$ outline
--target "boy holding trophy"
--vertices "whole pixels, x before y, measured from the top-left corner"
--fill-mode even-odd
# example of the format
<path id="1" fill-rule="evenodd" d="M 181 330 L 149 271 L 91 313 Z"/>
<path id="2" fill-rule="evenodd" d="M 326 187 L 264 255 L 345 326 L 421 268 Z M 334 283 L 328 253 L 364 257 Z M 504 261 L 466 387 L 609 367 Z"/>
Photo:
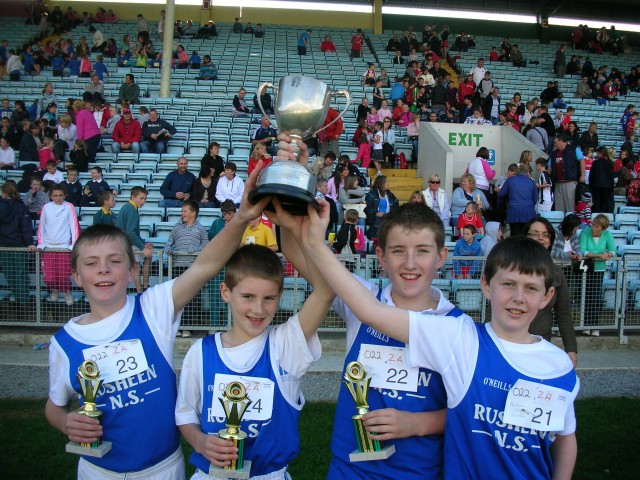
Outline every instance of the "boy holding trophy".
<path id="1" fill-rule="evenodd" d="M 220 290 L 221 297 L 228 304 L 232 314 L 232 326 L 228 331 L 209 336 L 197 341 L 188 352 L 183 364 L 176 408 L 176 422 L 185 438 L 195 449 L 190 461 L 198 469 L 192 479 L 207 479 L 211 476 L 226 478 L 249 478 L 249 472 L 238 472 L 250 462 L 250 478 L 290 479 L 286 471 L 288 463 L 296 457 L 299 449 L 298 417 L 304 403 L 301 387 L 301 378 L 320 355 L 321 349 L 316 331 L 328 311 L 333 295 L 327 284 L 312 269 L 310 279 L 315 288 L 299 312 L 282 325 L 272 326 L 283 288 L 283 265 L 277 255 L 266 247 L 250 244 L 239 248 L 226 265 L 225 278 Z M 274 198 L 273 203 L 277 213 L 268 215 L 294 238 L 301 238 L 305 221 L 303 216 L 294 217 L 283 211 L 279 201 Z"/>
<path id="2" fill-rule="evenodd" d="M 132 281 L 135 270 L 135 262 L 130 240 L 124 232 L 110 225 L 97 225 L 89 228 L 79 237 L 72 250 L 72 274 L 76 282 L 84 291 L 90 303 L 90 312 L 70 320 L 52 339 L 49 358 L 50 372 L 49 398 L 46 407 L 46 417 L 53 426 L 67 435 L 72 442 L 87 444 L 95 443 L 101 437 L 112 444 L 112 449 L 101 458 L 88 454 L 82 456 L 78 468 L 78 479 L 117 479 L 134 471 L 137 478 L 176 480 L 185 478 L 184 463 L 174 416 L 176 397 L 176 377 L 172 364 L 174 342 L 183 309 L 212 277 L 220 271 L 236 249 L 248 221 L 260 214 L 268 199 L 252 204 L 244 196 L 240 209 L 220 234 L 208 244 L 187 271 L 175 279 L 151 288 L 138 296 L 127 296 L 127 287 Z M 76 372 L 84 360 L 93 360 L 98 366 L 103 383 L 97 390 L 95 401 L 103 414 L 101 422 L 90 416 L 70 411 L 71 399 L 78 394 L 85 401 Z M 248 179 L 247 184 L 253 186 L 261 168 L 261 164 Z"/>

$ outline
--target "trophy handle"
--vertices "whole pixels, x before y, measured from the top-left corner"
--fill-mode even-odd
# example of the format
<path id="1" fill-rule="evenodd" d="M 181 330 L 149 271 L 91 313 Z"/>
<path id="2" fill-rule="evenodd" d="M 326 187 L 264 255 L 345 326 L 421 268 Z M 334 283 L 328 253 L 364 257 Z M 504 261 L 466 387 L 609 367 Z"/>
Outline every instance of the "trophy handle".
<path id="1" fill-rule="evenodd" d="M 257 91 L 258 101 L 258 105 L 263 114 L 264 115 L 268 117 L 267 113 L 265 112 L 262 104 L 260 100 L 261 95 L 263 90 L 268 87 L 269 87 L 275 90 L 277 95 L 278 89 L 279 88 L 273 85 L 273 84 L 269 82 L 265 82 L 259 86 Z"/>
<path id="2" fill-rule="evenodd" d="M 313 135 L 318 135 L 316 134 L 325 129 L 342 118 L 350 106 L 351 104 L 351 96 L 347 90 L 342 89 L 333 93 L 334 96 L 340 95 L 344 95 L 347 101 L 345 108 L 340 113 L 335 119 L 328 124 L 317 130 Z"/>

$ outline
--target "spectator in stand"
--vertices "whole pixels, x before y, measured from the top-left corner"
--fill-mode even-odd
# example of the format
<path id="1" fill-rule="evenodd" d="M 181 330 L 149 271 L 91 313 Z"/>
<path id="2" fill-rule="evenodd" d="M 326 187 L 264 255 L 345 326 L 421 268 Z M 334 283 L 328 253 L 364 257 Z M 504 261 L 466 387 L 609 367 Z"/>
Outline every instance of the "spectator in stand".
<path id="1" fill-rule="evenodd" d="M 32 220 L 37 220 L 40 218 L 40 214 L 43 207 L 49 201 L 49 197 L 44 190 L 42 180 L 38 177 L 32 177 L 30 181 L 30 190 L 23 197 L 23 202 L 29 210 L 30 214 Z"/>
<path id="2" fill-rule="evenodd" d="M 445 226 L 449 224 L 451 215 L 449 201 L 445 190 L 441 186 L 441 180 L 439 175 L 435 174 L 430 176 L 428 180 L 429 186 L 422 192 L 426 205 L 430 207 L 440 218 Z"/>
<path id="3" fill-rule="evenodd" d="M 399 38 L 395 33 L 389 40 L 388 42 L 385 50 L 388 52 L 392 52 L 399 51 L 401 47 Z"/>
<path id="4" fill-rule="evenodd" d="M 135 83 L 135 79 L 133 74 L 126 74 L 124 82 L 119 89 L 119 94 L 116 103 L 121 103 L 126 100 L 130 104 L 139 104 L 140 90 L 139 86 Z"/>
<path id="5" fill-rule="evenodd" d="M 476 158 L 470 162 L 467 168 L 466 173 L 473 175 L 476 183 L 476 187 L 484 193 L 487 198 L 490 194 L 490 181 L 495 177 L 496 173 L 490 166 L 488 163 L 490 157 L 489 150 L 485 147 L 481 147 L 476 154 Z"/>
<path id="6" fill-rule="evenodd" d="M 38 250 L 53 249 L 63 249 L 68 251 L 61 252 L 43 251 L 41 257 L 45 284 L 52 289 L 47 300 L 51 302 L 56 302 L 61 291 L 67 305 L 72 305 L 74 301 L 70 291 L 72 286 L 71 281 L 71 250 L 80 233 L 79 225 L 74 206 L 65 200 L 66 194 L 63 185 L 56 184 L 49 190 L 51 201 L 43 206 L 38 231 Z"/>
<path id="7" fill-rule="evenodd" d="M 197 39 L 210 39 L 218 36 L 217 29 L 213 20 L 209 20 L 206 25 L 199 29 L 195 37 Z"/>
<path id="8" fill-rule="evenodd" d="M 567 66 L 565 51 L 566 51 L 566 44 L 561 44 L 559 48 L 556 52 L 555 55 L 554 67 L 554 71 L 559 78 L 564 78 Z"/>
<path id="9" fill-rule="evenodd" d="M 366 120 L 367 115 L 369 114 L 371 109 L 370 108 L 368 102 L 368 98 L 364 97 L 361 102 L 362 103 L 358 105 L 357 110 L 356 121 L 359 123 L 362 119 Z"/>
<path id="10" fill-rule="evenodd" d="M 510 235 L 519 235 L 523 230 L 524 225 L 531 220 L 536 217 L 536 205 L 538 201 L 538 194 L 536 184 L 529 176 L 529 170 L 520 166 L 518 174 L 507 179 L 498 194 L 499 201 L 506 201 L 507 207 L 507 215 L 506 220 L 510 227 Z"/>
<path id="11" fill-rule="evenodd" d="M 19 153 L 19 158 L 22 165 L 29 163 L 35 163 L 39 165 L 39 152 L 42 147 L 42 140 L 39 126 L 35 121 L 29 125 L 29 131 L 24 133 L 21 138 Z"/>
<path id="12" fill-rule="evenodd" d="M 88 102 L 99 101 L 104 103 L 104 84 L 102 80 L 95 74 L 85 88 L 85 92 L 83 94 L 83 101 Z"/>
<path id="13" fill-rule="evenodd" d="M 192 195 L 192 199 L 202 208 L 215 208 L 219 206 L 219 203 L 215 197 L 216 189 L 219 178 L 214 175 L 214 169 L 206 164 L 201 166 L 198 178 L 194 181 L 191 193 Z"/>
<path id="14" fill-rule="evenodd" d="M 271 125 L 269 117 L 265 115 L 262 115 L 261 120 L 261 126 L 254 131 L 251 140 L 251 145 L 254 147 L 259 144 L 264 144 L 269 155 L 275 156 L 277 152 L 277 146 L 274 142 L 277 136 L 277 133 Z"/>
<path id="15" fill-rule="evenodd" d="M 273 160 L 267 151 L 267 146 L 263 143 L 257 143 L 254 147 L 250 157 L 248 161 L 247 173 L 250 174 L 256 168 L 259 161 L 262 160 L 263 164 L 263 168 L 270 164 Z"/>
<path id="16" fill-rule="evenodd" d="M 132 113 L 130 109 L 127 108 L 122 110 L 122 118 L 116 125 L 112 136 L 113 140 L 112 148 L 114 153 L 119 153 L 123 151 L 130 151 L 136 154 L 140 152 L 140 142 L 142 138 L 142 130 L 140 124 L 132 118 Z"/>
<path id="17" fill-rule="evenodd" d="M 138 36 L 142 36 L 145 38 L 149 38 L 150 29 L 149 26 L 148 22 L 142 14 L 138 14 L 137 17 L 136 31 Z"/>
<path id="18" fill-rule="evenodd" d="M 381 88 L 389 88 L 390 86 L 390 81 L 386 69 L 382 68 L 381 71 L 380 75 L 378 76 L 377 80 L 381 82 Z"/>
<path id="19" fill-rule="evenodd" d="M 242 179 L 236 175 L 237 168 L 235 163 L 231 162 L 227 162 L 224 172 L 224 176 L 220 177 L 216 191 L 216 198 L 221 203 L 227 200 L 231 200 L 238 207 L 244 192 L 244 183 Z"/>
<path id="20" fill-rule="evenodd" d="M 15 166 L 15 152 L 5 137 L 0 137 L 0 169 L 5 170 L 13 170 Z"/>
<path id="21" fill-rule="evenodd" d="M 575 96 L 576 98 L 587 99 L 591 99 L 593 91 L 589 83 L 589 77 L 583 75 L 581 81 L 577 84 Z"/>
<path id="22" fill-rule="evenodd" d="M 84 185 L 83 194 L 81 202 L 81 206 L 87 206 L 94 207 L 99 206 L 98 202 L 98 198 L 101 193 L 105 191 L 111 191 L 111 189 L 107 182 L 102 178 L 102 168 L 99 166 L 93 166 L 90 171 L 91 179 Z"/>
<path id="23" fill-rule="evenodd" d="M 482 112 L 485 119 L 490 120 L 493 125 L 498 125 L 499 121 L 499 115 L 501 111 L 501 100 L 499 94 L 499 89 L 496 87 L 492 87 L 489 95 L 485 97 L 481 103 Z"/>
<path id="24" fill-rule="evenodd" d="M 459 216 L 465 211 L 468 202 L 473 201 L 477 203 L 479 210 L 485 210 L 489 208 L 489 203 L 486 197 L 482 191 L 476 188 L 476 184 L 473 175 L 466 173 L 460 177 L 460 186 L 453 191 L 451 201 L 451 226 L 456 227 Z"/>
<path id="25" fill-rule="evenodd" d="M 261 92 L 259 101 L 257 94 L 258 93 L 254 94 L 253 101 L 253 108 L 252 113 L 257 114 L 265 114 L 270 115 L 274 113 L 273 106 L 272 98 L 265 87 Z M 261 110 L 260 105 L 263 105 Z"/>
<path id="26" fill-rule="evenodd" d="M 585 164 L 584 160 L 578 161 L 576 154 L 576 146 L 569 144 L 569 140 L 565 134 L 561 134 L 554 136 L 554 151 L 550 157 L 550 162 L 551 175 L 554 186 L 554 190 L 555 206 L 556 210 L 568 212 L 574 211 L 575 207 L 575 192 L 578 181 L 583 184 L 585 180 Z"/>
<path id="27" fill-rule="evenodd" d="M 318 135 L 320 142 L 319 156 L 323 156 L 328 152 L 333 152 L 336 156 L 340 156 L 339 139 L 343 132 L 344 128 L 344 124 L 339 115 L 338 111 L 331 107 L 329 107 L 323 125 L 324 129 Z"/>
<path id="28" fill-rule="evenodd" d="M 336 51 L 336 47 L 334 43 L 332 42 L 331 37 L 330 35 L 326 35 L 324 40 L 321 44 L 320 48 L 323 53 L 335 53 Z"/>
<path id="29" fill-rule="evenodd" d="M 201 169 L 209 168 L 213 168 L 213 176 L 216 178 L 220 178 L 224 173 L 224 159 L 219 155 L 220 149 L 220 144 L 214 141 L 209 143 L 208 148 L 208 153 L 204 155 L 201 161 Z"/>
<path id="30" fill-rule="evenodd" d="M 159 207 L 181 207 L 183 202 L 189 199 L 193 184 L 196 180 L 194 174 L 188 171 L 188 160 L 184 157 L 180 157 L 177 161 L 177 169 L 169 173 L 161 185 L 160 192 L 163 196 L 163 200 L 159 202 Z"/>
<path id="31" fill-rule="evenodd" d="M 517 44 L 514 44 L 511 50 L 510 56 L 512 62 L 515 67 L 526 67 L 526 61 L 524 58 L 522 53 Z"/>
<path id="32" fill-rule="evenodd" d="M 309 45 L 310 39 L 310 35 L 313 31 L 311 29 L 307 29 L 298 36 L 297 49 L 298 55 L 302 56 L 307 54 L 307 49 Z"/>
<path id="33" fill-rule="evenodd" d="M 246 91 L 244 88 L 240 88 L 237 95 L 234 96 L 233 101 L 233 105 L 234 113 L 239 114 L 250 114 L 251 110 L 248 106 L 247 102 L 245 99 L 246 95 Z"/>
<path id="34" fill-rule="evenodd" d="M 481 81 L 485 78 L 485 74 L 487 71 L 484 65 L 484 58 L 478 58 L 476 66 L 471 69 L 470 74 L 472 75 L 472 79 L 475 85 L 479 86 Z"/>
<path id="35" fill-rule="evenodd" d="M 0 200 L 0 247 L 9 248 L 27 248 L 29 252 L 10 250 L 0 250 L 0 263 L 11 294 L 22 308 L 27 307 L 29 300 L 29 258 L 36 249 L 33 239 L 33 226 L 28 209 L 23 203 L 17 190 L 16 185 L 7 181 L 2 187 L 2 196 Z"/>
<path id="36" fill-rule="evenodd" d="M 594 160 L 590 170 L 588 180 L 593 202 L 592 213 L 614 213 L 614 179 L 613 162 L 608 156 L 607 148 L 602 146 L 597 149 L 597 158 Z"/>
<path id="37" fill-rule="evenodd" d="M 140 144 L 140 148 L 143 153 L 151 153 L 164 154 L 166 151 L 166 145 L 170 138 L 177 133 L 176 128 L 168 122 L 160 118 L 156 109 L 149 110 L 149 119 L 142 126 L 142 140 Z"/>
<path id="38" fill-rule="evenodd" d="M 317 157 L 315 162 L 309 167 L 309 171 L 319 180 L 323 180 L 327 181 L 332 177 L 334 169 L 333 164 L 336 159 L 336 155 L 333 151 L 328 151 L 323 157 L 319 156 Z"/>
<path id="39" fill-rule="evenodd" d="M 351 41 L 351 50 L 350 57 L 351 59 L 356 58 L 360 58 L 362 55 L 362 51 L 365 40 L 361 29 L 357 29 L 356 34 L 352 36 Z"/>
<path id="40" fill-rule="evenodd" d="M 71 162 L 71 166 L 76 168 L 80 172 L 88 172 L 88 155 L 85 141 L 80 140 L 76 140 L 73 145 L 72 149 L 69 153 L 69 157 Z"/>
<path id="41" fill-rule="evenodd" d="M 198 80 L 217 80 L 217 69 L 213 63 L 212 63 L 210 55 L 204 55 L 202 64 L 200 65 L 199 72 Z"/>
<path id="42" fill-rule="evenodd" d="M 548 138 L 551 139 L 555 137 L 556 133 L 556 128 L 552 117 L 548 112 L 548 107 L 543 104 L 538 109 L 538 125 L 542 128 L 546 130 Z"/>
<path id="43" fill-rule="evenodd" d="M 614 191 L 614 195 L 618 195 L 627 196 L 629 187 L 632 181 L 637 178 L 634 169 L 634 162 L 632 158 L 628 157 L 627 151 L 621 151 L 620 157 L 616 162 L 617 165 L 619 161 L 621 165 L 618 171 L 618 182 Z"/>
<path id="44" fill-rule="evenodd" d="M 599 145 L 599 140 L 597 132 L 597 122 L 591 122 L 587 131 L 583 132 L 580 138 L 580 148 L 584 151 L 588 148 L 596 149 Z"/>
<path id="45" fill-rule="evenodd" d="M 67 193 L 67 200 L 72 204 L 77 207 L 81 207 L 82 191 L 82 186 L 78 179 L 78 170 L 72 166 L 69 166 L 66 171 L 67 173 L 67 177 L 64 181 L 63 184 Z"/>

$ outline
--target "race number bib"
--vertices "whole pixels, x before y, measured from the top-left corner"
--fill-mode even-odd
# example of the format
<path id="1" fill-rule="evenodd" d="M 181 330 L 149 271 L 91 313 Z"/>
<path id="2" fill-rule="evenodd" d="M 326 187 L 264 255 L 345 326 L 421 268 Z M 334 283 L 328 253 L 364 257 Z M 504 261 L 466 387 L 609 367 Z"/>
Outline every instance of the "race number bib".
<path id="1" fill-rule="evenodd" d="M 416 367 L 409 367 L 406 360 L 406 349 L 403 347 L 397 347 L 367 344 L 362 344 L 359 352 L 358 361 L 363 364 L 368 374 L 371 378 L 371 386 L 377 388 L 413 392 L 417 392 L 419 369 Z"/>
<path id="2" fill-rule="evenodd" d="M 272 416 L 275 385 L 272 380 L 265 378 L 223 374 L 216 374 L 214 380 L 214 387 L 212 403 L 212 408 L 213 414 L 217 417 L 225 417 L 225 413 L 222 404 L 218 399 L 223 398 L 223 393 L 226 387 L 229 383 L 234 381 L 241 382 L 245 386 L 247 395 L 251 403 L 241 420 L 268 421 Z"/>
<path id="3" fill-rule="evenodd" d="M 85 360 L 92 360 L 97 363 L 100 374 L 100 378 L 106 383 L 110 383 L 127 378 L 145 371 L 149 368 L 141 341 L 137 339 L 132 340 L 124 340 L 100 346 L 96 346 L 83 350 L 83 355 Z"/>
<path id="4" fill-rule="evenodd" d="M 519 379 L 511 389 L 508 394 L 504 411 L 504 422 L 510 424 L 541 431 L 561 431 L 564 427 L 565 416 L 571 400 L 570 392 L 562 389 L 525 380 Z"/>

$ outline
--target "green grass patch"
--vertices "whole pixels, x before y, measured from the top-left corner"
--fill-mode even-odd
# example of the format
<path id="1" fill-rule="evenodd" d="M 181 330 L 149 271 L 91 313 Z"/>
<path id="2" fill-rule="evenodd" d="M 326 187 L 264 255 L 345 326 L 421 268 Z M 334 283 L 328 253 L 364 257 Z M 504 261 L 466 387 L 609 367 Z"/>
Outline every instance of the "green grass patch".
<path id="1" fill-rule="evenodd" d="M 640 410 L 640 399 L 616 398 L 583 400 L 576 402 L 579 452 L 574 480 L 622 479 L 637 478 L 640 463 L 637 454 L 636 432 L 640 431 L 640 417 L 633 412 Z M 65 453 L 66 437 L 49 426 L 44 415 L 44 400 L 0 400 L 0 443 L 2 450 L 0 471 L 4 480 L 22 479 L 26 477 L 42 479 L 71 480 L 76 478 L 77 456 Z M 326 477 L 330 456 L 329 448 L 333 419 L 334 404 L 310 401 L 304 408 L 300 419 L 301 449 L 300 454 L 290 467 L 290 473 L 295 480 L 318 480 Z M 187 461 L 192 449 L 183 441 L 183 448 Z M 187 479 L 193 472 L 193 467 L 187 466 Z"/>

